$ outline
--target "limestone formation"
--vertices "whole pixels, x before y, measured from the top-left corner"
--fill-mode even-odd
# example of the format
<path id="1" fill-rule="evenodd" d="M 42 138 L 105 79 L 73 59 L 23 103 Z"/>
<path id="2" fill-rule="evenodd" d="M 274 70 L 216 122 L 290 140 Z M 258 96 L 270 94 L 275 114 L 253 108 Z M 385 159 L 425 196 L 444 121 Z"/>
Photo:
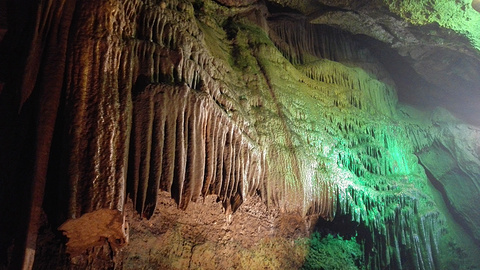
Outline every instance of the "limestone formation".
<path id="1" fill-rule="evenodd" d="M 138 215 L 130 241 L 134 247 L 145 247 L 140 227 L 158 228 L 145 250 L 160 250 L 149 245 L 161 245 L 165 260 L 142 260 L 142 267 L 194 268 L 209 267 L 267 268 L 271 265 L 243 260 L 230 264 L 221 263 L 208 247 L 229 247 L 222 255 L 241 251 L 244 259 L 249 254 L 242 245 L 227 245 L 213 236 L 195 235 L 198 229 L 207 227 L 207 219 L 218 235 L 228 235 L 237 211 L 249 201 L 261 202 L 264 208 L 247 204 L 255 218 L 276 216 L 256 229 L 235 227 L 234 232 L 251 237 L 278 236 L 275 242 L 303 257 L 290 260 L 298 267 L 299 262 L 325 249 L 317 246 L 342 243 L 353 249 L 349 264 L 362 269 L 466 269 L 477 265 L 480 237 L 480 212 L 475 207 L 480 189 L 479 137 L 478 120 L 467 113 L 478 113 L 480 74 L 480 34 L 472 25 L 480 19 L 470 4 L 459 1 L 421 1 L 414 3 L 398 1 L 255 1 L 117 0 L 105 1 L 88 0 L 82 1 L 42 1 L 26 8 L 14 3 L 7 15 L 9 23 L 1 44 L 0 89 L 0 113 L 8 117 L 0 119 L 0 160 L 6 188 L 0 191 L 2 210 L 13 222 L 2 226 L 0 267 L 46 268 L 48 248 L 55 246 L 58 255 L 47 267 L 68 268 L 118 268 L 130 264 L 141 251 L 121 251 L 128 241 L 125 217 Z M 205 200 L 213 207 L 212 195 L 225 213 L 224 227 L 195 212 L 191 221 L 182 223 L 166 203 L 166 193 L 183 212 L 193 203 L 199 212 Z M 201 262 L 196 247 L 216 261 Z M 308 255 L 304 253 L 307 241 L 315 251 Z M 181 257 L 182 265 L 175 265 L 171 256 Z M 58 234 L 57 228 L 69 238 L 66 244 Z M 459 241 L 469 234 L 475 241 Z M 33 21 L 22 19 L 21 14 L 31 15 Z M 269 247 L 285 257 L 288 252 Z M 189 232 L 182 237 L 178 229 Z"/>

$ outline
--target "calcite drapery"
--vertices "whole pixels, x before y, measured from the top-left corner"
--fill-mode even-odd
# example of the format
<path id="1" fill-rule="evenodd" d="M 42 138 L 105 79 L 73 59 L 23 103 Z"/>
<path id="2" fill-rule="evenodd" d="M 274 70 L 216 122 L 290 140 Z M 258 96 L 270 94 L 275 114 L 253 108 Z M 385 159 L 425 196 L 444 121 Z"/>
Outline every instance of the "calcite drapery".
<path id="1" fill-rule="evenodd" d="M 32 154 L 42 180 L 47 164 L 51 171 L 65 166 L 65 171 L 51 176 L 50 183 L 61 183 L 69 188 L 65 202 L 67 217 L 78 218 L 105 208 L 122 212 L 127 191 L 141 215 L 149 218 L 154 212 L 158 189 L 169 191 L 182 209 L 191 201 L 208 194 L 217 194 L 229 214 L 251 195 L 259 193 L 269 206 L 323 217 L 328 220 L 341 216 L 369 229 L 362 237 L 374 243 L 373 249 L 365 251 L 369 267 L 433 269 L 438 266 L 438 242 L 445 227 L 443 216 L 435 208 L 424 174 L 413 153 L 432 145 L 430 130 L 410 124 L 410 119 L 398 111 L 394 85 L 372 53 L 351 34 L 329 27 L 311 25 L 302 14 L 269 16 L 264 5 L 229 9 L 214 2 L 154 1 L 126 1 L 84 1 L 66 6 L 74 15 L 69 34 L 52 31 L 52 39 L 61 36 L 61 49 L 66 52 L 66 59 L 51 62 L 47 69 L 56 68 L 55 75 L 62 74 L 63 80 L 36 81 L 35 86 L 45 92 L 50 84 L 55 91 L 42 96 L 56 108 L 59 100 L 62 114 L 41 112 L 48 124 L 39 123 L 38 153 L 47 155 L 53 130 L 53 120 L 57 120 L 56 144 L 63 157 L 49 164 L 39 155 Z M 21 82 L 29 86 L 22 89 L 21 104 L 27 106 L 34 89 L 30 77 Z M 38 208 L 43 194 L 43 182 L 34 180 L 34 206 Z M 249 21 L 252 13 L 266 18 L 252 20 L 260 26 Z M 55 188 L 46 195 L 62 197 Z M 32 212 L 35 217 L 29 222 L 34 227 L 39 212 Z M 48 60 L 52 55 L 51 51 L 42 55 Z"/>
<path id="2" fill-rule="evenodd" d="M 253 195 L 263 182 L 264 174 L 264 157 L 262 149 L 239 129 L 223 110 L 206 93 L 194 90 L 187 86 L 149 85 L 134 97 L 133 122 L 129 175 L 129 190 L 137 210 L 149 219 L 156 207 L 156 198 L 159 189 L 170 192 L 181 208 L 185 209 L 190 201 L 209 194 L 217 194 L 227 211 L 235 211 L 247 196 Z"/>

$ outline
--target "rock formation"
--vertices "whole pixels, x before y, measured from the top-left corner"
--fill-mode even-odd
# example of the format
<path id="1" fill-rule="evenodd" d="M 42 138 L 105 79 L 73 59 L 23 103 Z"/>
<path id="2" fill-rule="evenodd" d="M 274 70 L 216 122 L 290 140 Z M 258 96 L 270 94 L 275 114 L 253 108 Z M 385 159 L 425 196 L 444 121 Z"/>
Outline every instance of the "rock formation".
<path id="1" fill-rule="evenodd" d="M 133 267 L 194 268 L 286 268 L 317 265 L 321 245 L 344 243 L 344 249 L 329 257 L 352 254 L 349 264 L 361 269 L 473 269 L 478 263 L 480 236 L 480 212 L 476 207 L 480 192 L 478 105 L 480 101 L 480 34 L 475 26 L 480 20 L 474 3 L 455 1 L 421 1 L 414 3 L 398 1 L 193 1 L 171 0 L 51 1 L 0 4 L 8 12 L 0 12 L 0 115 L 0 168 L 3 188 L 0 192 L 3 234 L 0 240 L 0 268 L 130 268 L 141 251 L 128 248 L 127 222 L 133 223 L 130 246 L 158 251 L 160 259 L 145 261 Z M 251 243 L 259 237 L 270 237 L 274 240 L 257 239 L 264 245 L 275 242 L 285 250 L 262 247 L 283 254 L 269 261 L 240 259 L 230 264 L 210 249 L 229 248 L 222 255 L 241 253 L 243 259 L 265 251 Z M 215 215 L 215 202 L 221 205 L 225 218 L 196 217 L 183 222 L 178 221 L 179 213 L 171 209 L 166 193 L 183 212 L 193 203 L 196 210 Z M 229 231 L 240 234 L 237 246 L 196 231 L 209 229 L 225 238 Z M 138 244 L 151 241 L 138 233 L 157 226 L 159 233 L 151 233 L 152 245 Z M 194 249 L 198 245 L 210 259 L 201 260 Z M 244 228 L 233 221 L 238 217 L 247 223 Z M 287 250 L 298 255 L 289 261 Z M 258 230 L 246 229 L 250 221 Z M 306 256 L 307 241 L 313 251 Z M 172 258 L 183 258 L 178 266 Z"/>

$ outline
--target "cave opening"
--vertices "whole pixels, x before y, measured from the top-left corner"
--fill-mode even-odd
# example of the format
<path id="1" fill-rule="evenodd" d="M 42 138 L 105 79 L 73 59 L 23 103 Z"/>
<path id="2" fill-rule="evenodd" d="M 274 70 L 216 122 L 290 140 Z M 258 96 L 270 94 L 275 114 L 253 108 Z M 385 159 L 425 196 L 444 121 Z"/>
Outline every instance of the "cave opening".
<path id="1" fill-rule="evenodd" d="M 387 44 L 365 35 L 355 35 L 356 39 L 366 47 L 370 49 L 369 50 L 378 60 L 385 69 L 395 84 L 397 91 L 397 95 L 400 102 L 417 106 L 422 106 L 424 109 L 433 108 L 440 105 L 438 97 L 435 97 L 433 89 L 436 87 L 429 83 L 423 78 L 412 68 L 412 64 L 408 62 L 407 57 L 400 55 L 397 50 L 393 49 Z"/>
<path id="2" fill-rule="evenodd" d="M 337 214 L 333 220 L 327 220 L 321 217 L 318 218 L 315 224 L 312 228 L 312 233 L 310 236 L 309 252 L 306 258 L 302 269 L 332 269 L 342 265 L 341 267 L 353 266 L 361 269 L 364 265 L 368 265 L 372 255 L 376 252 L 374 246 L 374 240 L 372 237 L 372 233 L 368 227 L 361 223 L 355 222 L 350 214 Z M 332 262 L 325 256 L 321 256 L 329 250 L 336 250 L 338 257 L 336 262 Z"/>
<path id="3" fill-rule="evenodd" d="M 360 242 L 364 242 L 364 245 L 366 253 L 367 254 L 372 251 L 373 247 L 373 240 L 371 236 L 372 234 L 369 229 L 363 224 L 353 221 L 352 216 L 347 214 L 343 214 L 339 215 L 336 215 L 333 220 L 327 220 L 323 218 L 318 218 L 318 219 L 313 227 L 313 231 L 319 233 L 322 237 L 326 237 L 328 235 L 339 236 L 345 239 L 349 240 L 355 238 Z"/>

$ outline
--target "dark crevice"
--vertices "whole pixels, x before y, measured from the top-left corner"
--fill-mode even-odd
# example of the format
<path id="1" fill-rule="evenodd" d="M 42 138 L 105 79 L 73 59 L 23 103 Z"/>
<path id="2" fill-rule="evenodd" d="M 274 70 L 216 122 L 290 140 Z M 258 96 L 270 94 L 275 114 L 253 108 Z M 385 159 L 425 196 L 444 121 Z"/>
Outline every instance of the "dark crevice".
<path id="1" fill-rule="evenodd" d="M 397 94 L 400 102 L 424 107 L 433 107 L 439 103 L 439 98 L 431 95 L 430 94 L 435 87 L 420 76 L 412 67 L 407 58 L 399 55 L 397 51 L 391 48 L 387 44 L 364 35 L 358 35 L 357 38 L 360 42 L 370 48 L 371 53 L 375 56 L 387 71 L 395 83 L 397 90 Z"/>
<path id="2" fill-rule="evenodd" d="M 355 237 L 356 242 L 362 245 L 364 250 L 365 261 L 368 265 L 368 261 L 371 255 L 372 256 L 375 249 L 371 231 L 364 225 L 353 221 L 351 215 L 342 215 L 338 213 L 333 220 L 329 221 L 322 218 L 318 219 L 313 229 L 314 231 L 319 233 L 323 238 L 329 235 L 333 235 L 335 237 L 340 237 L 345 240 L 350 240 Z"/>
<path id="3" fill-rule="evenodd" d="M 58 112 L 59 117 L 57 117 L 53 134 L 52 142 L 49 159 L 49 163 L 47 173 L 47 178 L 45 186 L 45 193 L 43 203 L 43 208 L 48 219 L 48 223 L 55 227 L 55 228 L 61 225 L 68 217 L 68 199 L 69 189 L 68 182 L 65 181 L 67 174 L 67 156 L 68 150 L 66 134 L 68 134 L 65 124 L 66 124 L 66 118 L 61 116 L 66 115 L 65 106 L 65 91 L 62 91 L 61 100 Z"/>
<path id="4" fill-rule="evenodd" d="M 270 14 L 276 14 L 278 15 L 285 14 L 289 16 L 300 16 L 304 17 L 304 15 L 299 11 L 287 6 L 283 6 L 279 4 L 273 2 L 267 1 L 266 4 L 266 6 Z"/>

